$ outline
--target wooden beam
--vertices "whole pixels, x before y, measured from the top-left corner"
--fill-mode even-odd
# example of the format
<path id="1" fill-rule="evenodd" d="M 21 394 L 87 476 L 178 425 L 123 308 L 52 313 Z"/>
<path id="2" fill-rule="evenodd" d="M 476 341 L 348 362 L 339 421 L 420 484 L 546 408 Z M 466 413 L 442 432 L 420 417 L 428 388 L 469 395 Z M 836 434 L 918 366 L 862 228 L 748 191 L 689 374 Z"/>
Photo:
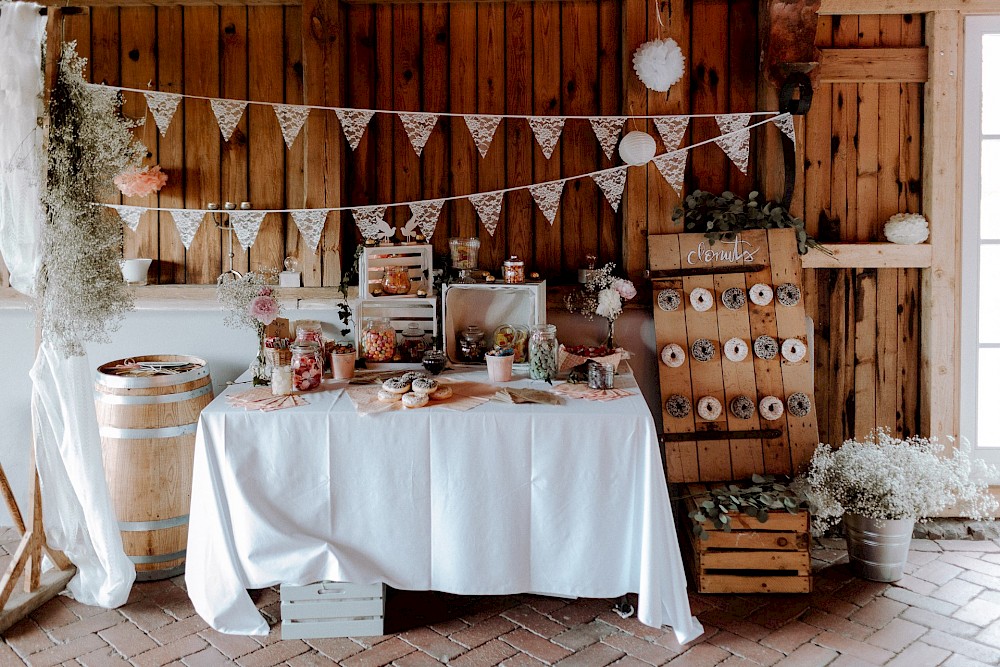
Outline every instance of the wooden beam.
<path id="1" fill-rule="evenodd" d="M 865 48 L 823 49 L 818 75 L 820 83 L 881 82 L 926 82 L 928 74 L 928 54 L 925 46 L 915 48 Z"/>
<path id="2" fill-rule="evenodd" d="M 277 6 L 288 5 L 297 6 L 302 4 L 302 0 L 23 0 L 46 6 L 57 6 L 61 8 L 74 7 L 112 7 L 117 8 L 151 6 L 257 6 L 264 5 Z"/>
<path id="3" fill-rule="evenodd" d="M 819 15 L 874 15 L 928 13 L 939 11 L 950 11 L 980 14 L 1000 14 L 1000 4 L 995 0 L 882 0 L 877 2 L 872 0 L 822 0 Z"/>
<path id="4" fill-rule="evenodd" d="M 61 570 L 54 568 L 46 571 L 41 574 L 39 587 L 31 593 L 20 591 L 14 591 L 8 600 L 6 606 L 0 613 L 0 635 L 61 592 L 76 573 L 76 567 L 70 567 L 69 569 Z"/>
<path id="5" fill-rule="evenodd" d="M 927 268 L 931 265 L 932 247 L 926 244 L 908 245 L 899 245 L 891 243 L 827 243 L 823 246 L 831 252 L 832 256 L 814 249 L 802 257 L 802 267 L 809 269 Z"/>

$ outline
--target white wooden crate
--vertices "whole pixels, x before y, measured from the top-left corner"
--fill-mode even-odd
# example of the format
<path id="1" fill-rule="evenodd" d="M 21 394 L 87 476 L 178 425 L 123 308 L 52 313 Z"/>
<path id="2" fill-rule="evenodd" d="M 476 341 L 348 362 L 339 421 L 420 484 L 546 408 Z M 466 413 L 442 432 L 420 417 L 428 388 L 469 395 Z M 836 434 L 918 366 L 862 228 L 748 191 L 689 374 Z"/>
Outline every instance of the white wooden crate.
<path id="1" fill-rule="evenodd" d="M 442 333 L 444 351 L 450 360 L 457 363 L 457 334 L 470 325 L 479 326 L 486 334 L 486 347 L 493 347 L 493 332 L 502 324 L 529 326 L 546 323 L 546 281 L 516 284 L 496 283 L 453 283 L 445 285 L 442 295 L 443 328 Z"/>
<path id="2" fill-rule="evenodd" d="M 324 638 L 374 636 L 383 635 L 385 596 L 385 586 L 381 584 L 364 585 L 341 582 L 320 582 L 303 586 L 280 585 L 282 639 Z"/>
<path id="3" fill-rule="evenodd" d="M 427 243 L 417 245 L 365 246 L 359 261 L 359 292 L 362 299 L 373 298 L 372 286 L 381 285 L 384 268 L 390 266 L 406 266 L 409 272 L 411 283 L 411 292 L 415 293 L 419 284 L 424 281 L 429 296 L 433 296 L 433 282 L 432 278 L 433 262 L 432 246 Z M 374 298 L 385 299 L 397 298 L 390 296 L 380 296 Z"/>
<path id="4" fill-rule="evenodd" d="M 377 298 L 363 299 L 358 302 L 358 311 L 357 324 L 359 335 L 363 327 L 364 318 L 373 317 L 388 318 L 395 331 L 401 334 L 411 322 L 416 322 L 425 333 L 433 339 L 438 333 L 438 324 L 436 299 L 432 297 L 390 297 L 388 298 Z"/>

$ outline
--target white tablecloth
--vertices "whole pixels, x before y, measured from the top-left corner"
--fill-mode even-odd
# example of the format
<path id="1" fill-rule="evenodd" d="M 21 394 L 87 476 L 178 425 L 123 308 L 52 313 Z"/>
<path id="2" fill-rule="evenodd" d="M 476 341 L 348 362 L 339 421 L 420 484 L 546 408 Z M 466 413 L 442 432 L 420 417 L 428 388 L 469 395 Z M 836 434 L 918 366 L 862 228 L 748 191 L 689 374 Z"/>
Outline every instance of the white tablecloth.
<path id="1" fill-rule="evenodd" d="M 603 403 L 570 398 L 564 406 L 512 405 L 491 402 L 462 413 L 439 406 L 359 417 L 341 383 L 327 382 L 328 391 L 308 394 L 310 405 L 267 413 L 228 407 L 223 394 L 202 412 L 197 433 L 186 576 L 187 589 L 198 613 L 216 630 L 239 634 L 266 634 L 269 629 L 246 591 L 282 583 L 298 585 L 324 580 L 387 584 L 398 589 L 496 595 L 528 592 L 592 598 L 613 598 L 632 591 L 639 594 L 638 619 L 651 626 L 671 625 L 680 643 L 696 638 L 703 630 L 690 613 L 683 570 L 651 414 L 630 375 L 616 377 L 616 387 L 631 387 L 636 396 Z M 486 381 L 485 371 L 445 376 Z M 542 383 L 515 379 L 510 386 L 547 386 Z M 239 384 L 225 393 L 248 388 Z"/>

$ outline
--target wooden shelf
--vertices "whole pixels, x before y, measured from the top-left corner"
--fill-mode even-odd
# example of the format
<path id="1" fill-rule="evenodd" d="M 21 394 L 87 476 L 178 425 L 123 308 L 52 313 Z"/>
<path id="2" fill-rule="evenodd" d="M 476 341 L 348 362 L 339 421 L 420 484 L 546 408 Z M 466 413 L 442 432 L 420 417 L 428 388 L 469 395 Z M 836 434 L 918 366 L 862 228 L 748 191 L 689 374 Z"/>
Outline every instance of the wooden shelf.
<path id="1" fill-rule="evenodd" d="M 828 255 L 817 249 L 812 249 L 802 257 L 802 267 L 808 269 L 896 268 L 927 268 L 931 266 L 932 246 L 927 244 L 903 245 L 888 243 L 827 243 L 823 246 L 831 252 L 832 256 Z"/>

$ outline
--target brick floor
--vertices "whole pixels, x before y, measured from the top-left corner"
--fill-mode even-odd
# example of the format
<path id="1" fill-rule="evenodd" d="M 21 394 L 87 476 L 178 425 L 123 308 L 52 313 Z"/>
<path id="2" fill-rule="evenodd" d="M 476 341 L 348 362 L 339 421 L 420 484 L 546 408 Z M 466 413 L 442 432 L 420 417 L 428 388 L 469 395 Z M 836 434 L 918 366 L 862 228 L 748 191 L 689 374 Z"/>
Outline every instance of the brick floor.
<path id="1" fill-rule="evenodd" d="M 895 584 L 879 584 L 855 578 L 849 569 L 842 540 L 817 540 L 813 555 L 815 592 L 809 595 L 689 595 L 691 606 L 705 627 L 705 634 L 685 647 L 677 644 L 672 632 L 618 617 L 607 600 L 568 600 L 538 596 L 466 597 L 445 594 L 389 591 L 385 636 L 281 641 L 278 624 L 267 637 L 246 637 L 218 634 L 194 614 L 180 578 L 136 585 L 128 603 L 117 610 L 92 609 L 63 597 L 52 600 L 6 633 L 0 645 L 0 667 L 19 664 L 88 667 L 111 665 L 191 667 L 225 665 L 301 667 L 335 665 L 382 667 L 421 667 L 438 664 L 517 667 L 558 666 L 602 667 L 773 665 L 784 667 L 861 667 L 865 665 L 971 667 L 1000 664 L 1000 542 L 914 541 L 905 578 Z M 277 622 L 278 596 L 274 588 L 253 593 L 258 607 L 273 624 Z M 0 527 L 0 554 L 16 535 Z"/>

